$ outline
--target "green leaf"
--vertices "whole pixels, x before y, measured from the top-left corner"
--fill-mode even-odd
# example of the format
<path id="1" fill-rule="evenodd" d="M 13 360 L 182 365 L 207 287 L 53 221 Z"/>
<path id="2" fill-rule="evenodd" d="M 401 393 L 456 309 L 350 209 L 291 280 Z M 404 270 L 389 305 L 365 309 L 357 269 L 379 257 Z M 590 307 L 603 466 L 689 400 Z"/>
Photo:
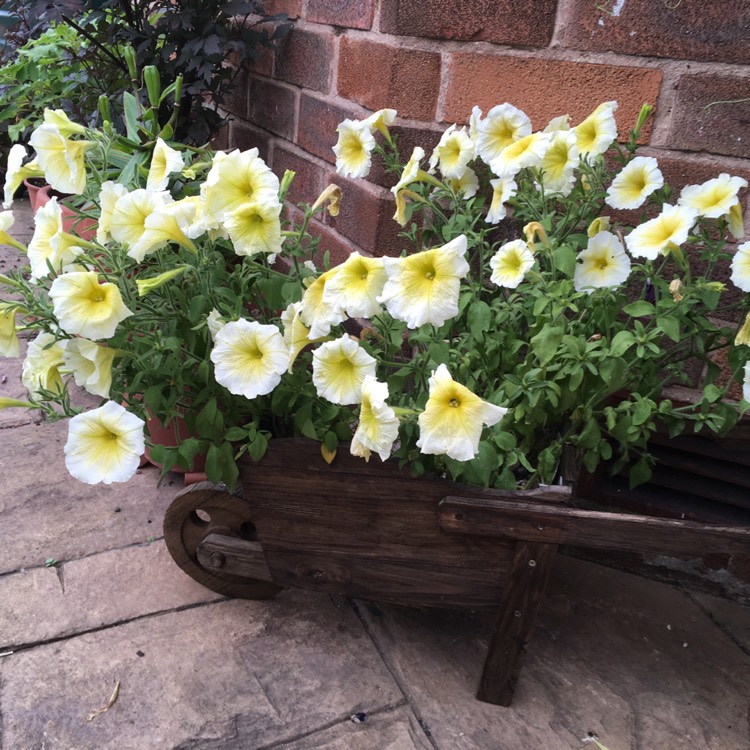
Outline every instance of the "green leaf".
<path id="1" fill-rule="evenodd" d="M 509 432 L 498 432 L 494 437 L 494 441 L 499 450 L 506 452 L 514 450 L 517 446 L 517 441 L 515 436 Z"/>
<path id="2" fill-rule="evenodd" d="M 268 436 L 264 433 L 260 432 L 256 434 L 254 439 L 250 444 L 248 448 L 248 452 L 253 461 L 258 461 L 264 456 L 268 446 Z"/>
<path id="3" fill-rule="evenodd" d="M 641 399 L 637 401 L 633 412 L 632 425 L 639 426 L 646 423 L 653 415 L 656 404 L 649 399 Z"/>
<path id="4" fill-rule="evenodd" d="M 482 300 L 478 300 L 471 305 L 468 312 L 467 320 L 469 329 L 475 338 L 481 340 L 489 330 L 491 319 L 491 309 L 489 305 Z"/>
<path id="5" fill-rule="evenodd" d="M 311 419 L 308 419 L 302 424 L 301 429 L 302 435 L 311 439 L 316 440 L 318 439 L 317 433 L 314 425 Z"/>
<path id="6" fill-rule="evenodd" d="M 323 439 L 323 443 L 326 449 L 330 452 L 334 452 L 337 448 L 339 443 L 338 436 L 333 431 L 327 431 Z"/>
<path id="7" fill-rule="evenodd" d="M 562 245 L 554 251 L 555 266 L 560 273 L 570 278 L 574 277 L 576 264 L 576 253 L 569 245 Z"/>
<path id="8" fill-rule="evenodd" d="M 658 319 L 658 323 L 659 327 L 668 338 L 675 342 L 680 342 L 680 329 L 679 320 L 672 316 L 663 316 Z"/>
<path id="9" fill-rule="evenodd" d="M 652 475 L 652 469 L 647 457 L 643 456 L 631 468 L 629 472 L 629 485 L 631 489 L 648 481 Z"/>
<path id="10" fill-rule="evenodd" d="M 599 366 L 599 375 L 604 383 L 606 383 L 610 392 L 617 391 L 623 386 L 627 379 L 628 368 L 626 362 L 621 357 L 615 356 L 603 360 Z"/>
<path id="11" fill-rule="evenodd" d="M 530 339 L 531 348 L 542 366 L 546 364 L 555 356 L 559 345 L 565 332 L 562 327 L 553 326 L 549 324 L 545 324 L 540 332 Z"/>
<path id="12" fill-rule="evenodd" d="M 127 137 L 132 140 L 138 142 L 140 141 L 138 121 L 138 113 L 139 105 L 134 95 L 128 91 L 123 92 L 123 107 L 127 133 Z"/>
<path id="13" fill-rule="evenodd" d="M 713 403 L 721 399 L 723 394 L 719 388 L 713 384 L 708 384 L 703 390 L 703 398 L 710 403 Z"/>
<path id="14" fill-rule="evenodd" d="M 601 430 L 596 419 L 593 417 L 587 420 L 578 438 L 578 445 L 587 449 L 592 449 L 598 446 L 598 444 L 601 439 Z"/>
<path id="15" fill-rule="evenodd" d="M 216 399 L 212 398 L 205 405 L 196 418 L 196 428 L 201 436 L 214 440 L 222 440 L 224 431 L 224 420 L 222 414 L 218 411 Z"/>
<path id="16" fill-rule="evenodd" d="M 655 308 L 653 304 L 645 300 L 638 300 L 627 305 L 622 309 L 626 314 L 635 317 L 641 317 L 655 314 Z"/>
<path id="17" fill-rule="evenodd" d="M 248 433 L 246 429 L 236 426 L 231 426 L 226 432 L 224 436 L 227 441 L 234 442 L 246 440 L 248 436 Z"/>
<path id="18" fill-rule="evenodd" d="M 625 353 L 635 342 L 635 338 L 631 332 L 627 330 L 620 330 L 613 338 L 610 348 L 610 352 L 613 357 L 618 357 Z"/>

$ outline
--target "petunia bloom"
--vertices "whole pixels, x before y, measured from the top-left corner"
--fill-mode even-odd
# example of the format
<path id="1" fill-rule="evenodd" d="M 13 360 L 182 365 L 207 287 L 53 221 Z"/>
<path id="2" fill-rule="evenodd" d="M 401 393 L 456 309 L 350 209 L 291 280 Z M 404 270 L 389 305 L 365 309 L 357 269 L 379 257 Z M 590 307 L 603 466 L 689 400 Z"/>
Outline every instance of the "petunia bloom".
<path id="1" fill-rule="evenodd" d="M 463 199 L 467 200 L 475 196 L 479 188 L 479 182 L 477 174 L 471 167 L 468 166 L 460 178 L 449 180 L 450 187 L 457 195 L 461 195 Z"/>
<path id="2" fill-rule="evenodd" d="M 629 277 L 631 266 L 631 262 L 617 236 L 607 231 L 603 231 L 590 238 L 586 248 L 579 253 L 574 275 L 574 287 L 577 291 L 590 293 L 597 288 L 609 288 L 625 283 Z"/>
<path id="3" fill-rule="evenodd" d="M 490 207 L 485 218 L 486 222 L 492 224 L 498 223 L 505 218 L 507 211 L 505 204 L 508 200 L 516 195 L 517 188 L 517 184 L 512 177 L 502 177 L 490 181 L 493 191 Z"/>
<path id="4" fill-rule="evenodd" d="M 697 211 L 683 206 L 664 204 L 662 212 L 659 216 L 640 225 L 630 232 L 625 240 L 628 249 L 634 257 L 641 257 L 651 260 L 656 259 L 660 253 L 667 253 L 672 245 L 679 246 L 686 241 L 689 233 L 697 218 Z"/>
<path id="5" fill-rule="evenodd" d="M 63 386 L 60 370 L 64 363 L 64 351 L 59 341 L 51 334 L 47 332 L 41 332 L 36 338 L 29 342 L 22 368 L 22 382 L 32 398 L 41 390 L 62 392 Z"/>
<path id="6" fill-rule="evenodd" d="M 603 103 L 596 107 L 594 111 L 578 125 L 574 128 L 577 138 L 578 150 L 582 158 L 590 159 L 591 157 L 603 154 L 617 137 L 617 128 L 614 113 L 618 107 L 616 100 Z"/>
<path id="7" fill-rule="evenodd" d="M 539 169 L 542 174 L 541 180 L 546 194 L 554 194 L 566 196 L 570 193 L 575 183 L 575 170 L 580 162 L 577 145 L 577 139 L 574 132 L 570 130 L 552 131 L 548 146 L 539 165 Z"/>
<path id="8" fill-rule="evenodd" d="M 325 291 L 327 285 L 338 271 L 338 267 L 334 267 L 314 280 L 305 291 L 301 300 L 300 317 L 303 323 L 310 329 L 309 334 L 310 340 L 318 339 L 329 334 L 332 326 L 337 325 L 346 319 L 345 311 L 336 302 L 326 298 Z"/>
<path id="9" fill-rule="evenodd" d="M 197 249 L 191 240 L 203 232 L 202 228 L 196 220 L 196 202 L 189 199 L 159 205 L 144 219 L 143 231 L 138 240 L 129 247 L 127 255 L 140 263 L 146 256 L 171 243 L 175 243 L 197 254 Z"/>
<path id="10" fill-rule="evenodd" d="M 492 426 L 498 423 L 508 411 L 481 399 L 464 386 L 453 380 L 445 364 L 440 364 L 429 379 L 429 397 L 424 411 L 418 418 L 420 434 L 417 444 L 423 454 L 446 455 L 456 460 L 463 461 L 472 460 L 478 451 L 483 425 Z"/>
<path id="11" fill-rule="evenodd" d="M 393 444 L 398 437 L 399 421 L 393 409 L 386 404 L 389 393 L 387 383 L 378 382 L 374 377 L 366 376 L 363 381 L 361 389 L 361 406 L 358 424 L 350 445 L 350 451 L 352 455 L 361 457 L 368 461 L 372 452 L 376 452 L 383 462 L 391 455 Z"/>
<path id="12" fill-rule="evenodd" d="M 533 133 L 515 141 L 502 150 L 489 164 L 491 170 L 499 177 L 514 176 L 523 168 L 536 167 L 540 165 L 549 145 L 550 135 L 542 133 Z"/>
<path id="13" fill-rule="evenodd" d="M 337 126 L 338 140 L 333 149 L 336 159 L 336 170 L 340 175 L 359 178 L 367 176 L 371 167 L 372 152 L 375 146 L 375 141 L 370 126 L 364 122 L 346 119 Z"/>
<path id="14" fill-rule="evenodd" d="M 215 344 L 210 356 L 215 366 L 215 379 L 232 393 L 250 399 L 270 393 L 279 383 L 289 364 L 290 355 L 281 333 L 276 326 L 241 319 L 224 324 L 215 337 Z"/>
<path id="15" fill-rule="evenodd" d="M 738 246 L 737 251 L 732 259 L 730 280 L 742 291 L 750 292 L 750 242 L 746 242 Z"/>
<path id="16" fill-rule="evenodd" d="M 100 283 L 97 272 L 69 272 L 61 275 L 54 279 L 50 288 L 49 295 L 53 302 L 54 313 L 62 330 L 71 335 L 79 335 L 92 340 L 107 339 L 113 336 L 119 322 L 134 314 L 124 304 L 118 287 L 111 282 Z"/>
<path id="17" fill-rule="evenodd" d="M 531 134 L 531 122 L 527 115 L 519 109 L 508 103 L 492 107 L 484 118 L 477 121 L 476 154 L 489 165 L 500 154 L 502 150 L 516 141 Z"/>
<path id="18" fill-rule="evenodd" d="M 740 328 L 736 335 L 734 342 L 737 346 L 741 345 L 750 346 L 750 313 L 748 313 L 743 324 Z"/>
<path id="19" fill-rule="evenodd" d="M 300 313 L 302 309 L 302 301 L 290 303 L 281 315 L 281 322 L 283 326 L 283 340 L 288 349 L 290 357 L 288 368 L 288 372 L 292 371 L 293 365 L 300 353 L 308 346 L 313 343 L 310 338 L 310 329 L 304 323 L 301 318 Z"/>
<path id="20" fill-rule="evenodd" d="M 241 256 L 252 256 L 260 253 L 271 254 L 280 252 L 282 243 L 280 218 L 281 206 L 279 200 L 275 197 L 242 204 L 226 216 L 224 226 L 228 232 L 236 253 Z"/>
<path id="21" fill-rule="evenodd" d="M 12 358 L 17 358 L 20 354 L 20 344 L 16 332 L 15 322 L 16 312 L 16 307 L 5 302 L 0 302 L 0 356 Z"/>
<path id="22" fill-rule="evenodd" d="M 105 398 L 109 397 L 112 379 L 112 368 L 113 362 L 119 351 L 83 338 L 76 338 L 63 341 L 64 359 L 65 366 L 73 373 L 76 385 L 83 388 L 89 393 Z"/>
<path id="23" fill-rule="evenodd" d="M 257 147 L 241 152 L 236 149 L 230 153 L 218 152 L 214 157 L 212 166 L 201 189 L 204 197 L 206 218 L 220 223 L 224 221 L 227 215 L 248 202 L 263 200 L 278 200 L 280 184 L 276 176 L 259 156 Z"/>
<path id="24" fill-rule="evenodd" d="M 747 187 L 748 183 L 744 178 L 733 176 L 723 172 L 717 177 L 709 180 L 699 185 L 689 185 L 684 187 L 678 200 L 678 204 L 696 210 L 700 216 L 711 218 L 717 218 L 728 214 L 733 207 L 739 204 L 738 194 L 740 189 Z"/>
<path id="25" fill-rule="evenodd" d="M 381 132 L 386 139 L 390 142 L 391 138 L 388 128 L 394 124 L 397 113 L 396 109 L 384 108 L 373 113 L 362 121 L 370 130 L 374 134 L 375 130 Z"/>
<path id="26" fill-rule="evenodd" d="M 387 278 L 382 258 L 374 258 L 363 256 L 354 251 L 344 263 L 337 267 L 337 271 L 325 285 L 323 294 L 324 302 L 333 308 L 341 308 L 351 317 L 371 318 L 383 311 L 376 299 L 382 292 Z"/>
<path id="27" fill-rule="evenodd" d="M 109 233 L 114 240 L 130 247 L 136 246 L 146 230 L 146 220 L 153 212 L 169 203 L 173 202 L 172 196 L 166 191 L 150 191 L 143 189 L 136 189 L 121 196 L 115 201 L 109 221 Z"/>
<path id="28" fill-rule="evenodd" d="M 72 141 L 64 137 L 56 125 L 48 124 L 42 124 L 34 130 L 29 140 L 30 145 L 34 147 L 39 165 L 44 172 L 46 180 L 54 189 L 64 193 L 82 194 L 86 185 L 86 172 L 84 160 L 85 151 L 92 146 L 92 142 L 81 140 Z"/>
<path id="29" fill-rule="evenodd" d="M 21 144 L 13 144 L 9 150 L 5 178 L 3 208 L 10 209 L 12 205 L 14 195 L 17 190 L 25 179 L 36 177 L 43 177 L 44 173 L 36 159 L 33 160 L 24 165 L 24 160 L 27 155 L 26 148 Z"/>
<path id="30" fill-rule="evenodd" d="M 50 275 L 49 266 L 58 274 L 64 267 L 73 262 L 82 251 L 82 240 L 76 236 L 63 232 L 62 210 L 55 196 L 39 209 L 34 216 L 35 230 L 27 249 L 33 279 L 40 279 Z"/>
<path id="31" fill-rule="evenodd" d="M 468 167 L 468 162 L 474 159 L 475 145 L 465 128 L 457 129 L 455 124 L 448 127 L 441 137 L 439 142 L 435 148 L 429 162 L 430 172 L 439 165 L 440 171 L 445 179 L 460 179 Z"/>
<path id="32" fill-rule="evenodd" d="M 102 183 L 99 198 L 100 213 L 97 227 L 96 240 L 100 245 L 105 245 L 111 240 L 110 228 L 112 216 L 118 199 L 129 193 L 124 185 L 109 180 Z"/>
<path id="33" fill-rule="evenodd" d="M 521 282 L 534 263 L 534 257 L 526 242 L 522 240 L 514 240 L 501 246 L 490 260 L 490 266 L 492 270 L 491 281 L 501 287 L 515 289 Z"/>
<path id="34" fill-rule="evenodd" d="M 616 209 L 634 209 L 640 207 L 651 194 L 663 186 L 664 180 L 656 159 L 652 157 L 638 156 L 628 163 L 614 179 L 607 192 L 605 203 Z"/>
<path id="35" fill-rule="evenodd" d="M 405 322 L 409 328 L 416 328 L 427 323 L 438 326 L 458 314 L 458 300 L 461 280 L 469 271 L 469 265 L 465 258 L 468 240 L 462 235 L 442 246 L 400 258 L 383 258 L 388 279 L 378 302 L 385 304 L 390 314 L 395 318 Z"/>
<path id="36" fill-rule="evenodd" d="M 55 126 L 62 135 L 67 138 L 73 135 L 83 135 L 87 132 L 85 127 L 72 121 L 62 109 L 57 109 L 53 110 L 45 107 L 43 114 L 43 123 L 50 125 Z"/>
<path id="37" fill-rule="evenodd" d="M 157 137 L 147 178 L 146 189 L 158 191 L 166 189 L 169 181 L 169 174 L 181 171 L 185 165 L 183 157 L 181 153 L 167 145 L 161 137 Z"/>
<path id="38" fill-rule="evenodd" d="M 145 446 L 144 432 L 145 422 L 116 402 L 109 401 L 99 408 L 76 415 L 70 420 L 68 438 L 64 449 L 66 457 L 66 468 L 73 477 L 88 484 L 123 482 L 128 481 L 137 471 Z"/>
<path id="39" fill-rule="evenodd" d="M 353 339 L 345 335 L 336 340 L 325 342 L 313 352 L 313 368 L 312 379 L 319 396 L 335 404 L 346 405 L 360 403 L 362 386 L 366 376 L 375 377 L 376 360 L 370 355 Z"/>

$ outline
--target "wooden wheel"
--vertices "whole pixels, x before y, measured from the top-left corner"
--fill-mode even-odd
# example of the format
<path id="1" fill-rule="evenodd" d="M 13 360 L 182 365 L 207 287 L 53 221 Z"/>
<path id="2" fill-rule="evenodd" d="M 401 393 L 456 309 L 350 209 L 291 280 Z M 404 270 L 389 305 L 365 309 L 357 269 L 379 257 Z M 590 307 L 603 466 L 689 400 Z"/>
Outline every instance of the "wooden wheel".
<path id="1" fill-rule="evenodd" d="M 167 547 L 176 564 L 192 578 L 213 591 L 236 598 L 265 599 L 273 597 L 282 587 L 268 581 L 204 567 L 198 559 L 198 548 L 209 534 L 216 534 L 249 540 L 255 539 L 255 528 L 248 503 L 241 498 L 219 489 L 208 482 L 200 482 L 187 488 L 178 494 L 165 512 L 164 535 Z"/>

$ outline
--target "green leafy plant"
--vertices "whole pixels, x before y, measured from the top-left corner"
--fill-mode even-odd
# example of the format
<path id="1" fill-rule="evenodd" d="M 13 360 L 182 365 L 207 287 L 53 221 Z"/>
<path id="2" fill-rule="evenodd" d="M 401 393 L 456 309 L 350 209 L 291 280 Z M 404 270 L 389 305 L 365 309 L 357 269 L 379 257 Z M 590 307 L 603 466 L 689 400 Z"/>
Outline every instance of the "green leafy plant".
<path id="1" fill-rule="evenodd" d="M 123 49 L 134 48 L 139 67 L 154 65 L 163 80 L 174 80 L 181 75 L 183 82 L 180 110 L 174 122 L 175 138 L 194 144 L 205 144 L 223 125 L 225 118 L 219 110 L 236 82 L 237 76 L 244 62 L 257 59 L 263 49 L 272 47 L 289 29 L 286 14 L 264 15 L 262 2 L 257 0 L 99 0 L 93 3 L 66 2 L 50 3 L 41 0 L 19 0 L 15 6 L 20 15 L 35 19 L 33 29 L 50 22 L 66 25 L 86 42 L 88 59 L 101 71 L 111 71 L 111 77 L 133 76 L 134 67 L 124 58 Z M 108 89 L 111 96 L 118 96 L 131 85 L 129 81 L 121 86 Z"/>
<path id="2" fill-rule="evenodd" d="M 124 481 L 135 471 L 152 416 L 165 424 L 183 418 L 189 435 L 176 446 L 152 444 L 152 457 L 167 470 L 204 454 L 209 479 L 235 484 L 239 456 L 261 459 L 272 437 L 299 435 L 318 441 L 327 461 L 349 440 L 351 452 L 371 461 L 371 453 L 462 482 L 506 488 L 556 482 L 569 459 L 590 469 L 607 459 L 618 469 L 634 459 L 630 481 L 640 483 L 649 477 L 648 439 L 660 425 L 671 432 L 728 429 L 748 404 L 725 399 L 730 383 L 720 383 L 713 355 L 726 349 L 734 380 L 750 394 L 750 324 L 723 324 L 721 320 L 742 320 L 748 299 L 726 300 L 726 283 L 750 292 L 750 242 L 730 253 L 727 236 L 743 234 L 738 195 L 745 181 L 728 175 L 685 188 L 673 203 L 655 159 L 637 156 L 637 140 L 651 109 L 645 106 L 625 145 L 615 142 L 614 102 L 604 103 L 573 129 L 565 117 L 534 134 L 525 114 L 508 104 L 472 116 L 470 130 L 449 127 L 426 165 L 419 146 L 404 165 L 389 129 L 397 113 L 385 109 L 362 121 L 341 122 L 335 153 L 340 174 L 366 176 L 375 155 L 396 175 L 396 214 L 409 250 L 397 259 L 353 256 L 334 268 L 308 230 L 312 218 L 347 199 L 333 184 L 311 205 L 300 205 L 301 222 L 285 220 L 282 207 L 294 174 L 275 176 L 253 150 L 224 154 L 170 140 L 176 115 L 162 116 L 181 95 L 181 79 L 163 90 L 156 68 L 145 68 L 145 90 L 124 94 L 125 134 L 118 133 L 103 110 L 103 128 L 84 128 L 49 110 L 31 138 L 36 160 L 53 186 L 76 194 L 67 203 L 80 219 L 79 230 L 63 228 L 56 200 L 37 214 L 27 270 L 0 279 L 8 293 L 0 308 L 3 353 L 17 355 L 16 325 L 31 337 L 22 375 L 30 394 L 26 407 L 42 409 L 49 418 L 72 417 L 66 453 L 70 473 L 86 482 Z M 682 381 L 689 360 L 707 369 L 697 400 L 684 404 L 670 400 L 667 385 Z M 100 408 L 80 414 L 70 403 L 66 387 L 71 378 L 104 399 Z M 731 283 L 720 274 L 731 261 Z"/>

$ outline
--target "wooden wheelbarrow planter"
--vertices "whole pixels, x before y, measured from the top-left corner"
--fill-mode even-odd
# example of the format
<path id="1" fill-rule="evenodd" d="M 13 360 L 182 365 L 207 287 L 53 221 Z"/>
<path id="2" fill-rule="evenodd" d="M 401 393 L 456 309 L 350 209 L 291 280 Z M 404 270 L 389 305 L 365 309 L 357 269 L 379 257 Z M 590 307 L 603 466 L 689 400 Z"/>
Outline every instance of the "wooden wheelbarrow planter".
<path id="1" fill-rule="evenodd" d="M 434 479 L 414 478 L 394 462 L 361 461 L 342 448 L 330 467 L 322 461 L 318 444 L 303 439 L 273 440 L 263 461 L 241 465 L 242 492 L 236 496 L 202 483 L 187 489 L 172 502 L 165 516 L 165 539 L 171 555 L 184 571 L 214 591 L 243 598 L 268 598 L 286 586 L 406 605 L 461 608 L 500 607 L 499 622 L 491 641 L 477 695 L 480 700 L 506 706 L 510 703 L 558 545 L 702 555 L 710 550 L 750 552 L 750 529 L 566 508 L 570 488 L 557 487 L 521 492 L 486 490 Z"/>

